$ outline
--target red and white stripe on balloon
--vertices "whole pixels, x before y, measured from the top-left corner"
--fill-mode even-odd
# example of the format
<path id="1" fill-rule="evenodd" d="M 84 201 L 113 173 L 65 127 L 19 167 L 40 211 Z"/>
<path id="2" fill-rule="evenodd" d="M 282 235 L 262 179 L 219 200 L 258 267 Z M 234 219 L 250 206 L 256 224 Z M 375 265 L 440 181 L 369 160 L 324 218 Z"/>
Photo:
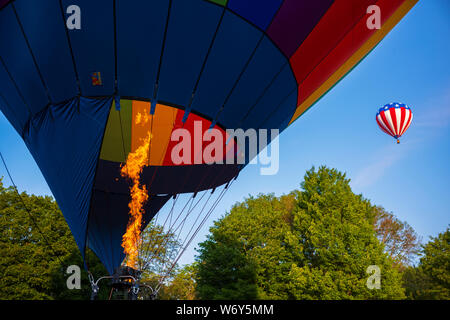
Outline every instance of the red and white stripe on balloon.
<path id="1" fill-rule="evenodd" d="M 411 123 L 413 116 L 411 109 L 407 105 L 400 103 L 390 103 L 380 108 L 376 116 L 376 120 L 381 130 L 388 134 L 396 139 L 402 136 L 409 127 Z"/>

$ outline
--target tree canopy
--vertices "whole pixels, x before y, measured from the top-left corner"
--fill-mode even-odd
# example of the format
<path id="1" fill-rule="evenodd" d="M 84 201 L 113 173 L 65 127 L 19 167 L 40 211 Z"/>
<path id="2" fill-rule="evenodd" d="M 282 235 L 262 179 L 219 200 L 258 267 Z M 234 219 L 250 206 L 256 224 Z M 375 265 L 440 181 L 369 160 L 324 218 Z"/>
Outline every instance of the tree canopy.
<path id="1" fill-rule="evenodd" d="M 408 223 L 400 220 L 380 206 L 376 206 L 362 196 L 354 193 L 345 174 L 326 167 L 313 168 L 307 171 L 299 189 L 280 197 L 270 194 L 251 196 L 233 206 L 231 210 L 214 223 L 206 240 L 199 244 L 197 261 L 181 268 L 172 262 L 180 247 L 176 235 L 152 223 L 143 231 L 139 259 L 140 268 L 143 272 L 140 298 L 154 298 L 155 287 L 159 289 L 157 299 L 421 299 L 450 299 L 450 228 L 424 245 L 420 245 L 420 238 Z M 91 290 L 81 256 L 68 227 L 56 203 L 51 197 L 30 195 L 24 192 L 19 195 L 13 187 L 5 187 L 0 179 L 0 291 L 0 299 L 89 299 Z M 81 266 L 81 290 L 69 290 L 66 285 L 67 276 L 66 270 L 69 265 Z M 96 279 L 108 273 L 92 251 L 87 250 L 86 255 L 90 270 Z M 99 299 L 115 298 L 107 283 L 101 286 Z M 379 275 L 380 288 L 370 286 L 374 277 Z M 418 254 L 422 256 L 415 267 Z M 374 265 L 377 271 L 369 271 Z"/>
<path id="2" fill-rule="evenodd" d="M 406 267 L 411 266 L 421 250 L 421 239 L 410 225 L 405 221 L 400 221 L 393 213 L 387 212 L 382 206 L 375 206 L 375 217 L 374 224 L 377 237 L 385 246 L 385 250 L 391 257 L 394 261 L 396 267 L 402 270 Z"/>
<path id="3" fill-rule="evenodd" d="M 35 300 L 40 299 L 89 299 L 91 292 L 91 288 L 81 255 L 72 235 L 57 204 L 52 197 L 30 195 L 24 192 L 19 195 L 13 187 L 5 187 L 0 178 L 0 253 L 0 300 L 7 299 Z M 166 274 L 167 266 L 173 263 L 172 258 L 179 246 L 173 234 L 167 233 L 159 226 L 149 225 L 142 234 L 142 244 L 140 250 L 140 262 L 143 272 L 142 282 L 155 285 L 164 277 L 170 280 L 176 270 L 175 265 L 173 271 Z M 107 275 L 107 271 L 93 252 L 87 249 L 86 258 L 89 268 L 95 279 Z M 66 281 L 69 276 L 66 272 L 69 265 L 78 265 L 81 270 L 81 289 L 68 290 Z M 98 299 L 108 299 L 111 295 L 109 284 L 106 280 L 100 287 Z"/>
<path id="4" fill-rule="evenodd" d="M 301 190 L 297 190 L 288 195 L 278 198 L 273 195 L 260 195 L 256 198 L 251 197 L 233 207 L 229 213 L 215 223 L 207 240 L 200 245 L 198 258 L 197 291 L 200 298 L 207 299 L 401 299 L 405 297 L 400 273 L 394 266 L 394 261 L 384 249 L 384 245 L 378 240 L 374 225 L 376 218 L 376 207 L 361 196 L 353 193 L 344 174 L 334 169 L 320 167 L 317 171 L 313 168 L 307 172 L 301 185 Z M 366 284 L 369 275 L 366 271 L 370 265 L 377 265 L 381 271 L 381 289 L 369 289 Z"/>
<path id="5" fill-rule="evenodd" d="M 430 241 L 423 247 L 422 255 L 418 267 L 411 267 L 406 270 L 403 275 L 406 289 L 406 293 L 409 299 L 435 299 L 450 300 L 450 230 L 448 227 L 445 232 L 440 233 L 437 237 L 431 237 Z"/>
<path id="6" fill-rule="evenodd" d="M 90 295 L 90 286 L 87 280 L 87 274 L 83 269 L 83 264 L 81 256 L 70 231 L 55 201 L 51 197 L 30 195 L 24 192 L 19 195 L 13 187 L 5 187 L 0 178 L 0 253 L 0 275 L 0 299 L 88 299 Z M 66 272 L 68 265 L 79 265 L 82 270 L 82 290 L 67 290 L 66 280 L 69 275 Z M 92 252 L 88 252 L 87 257 L 91 265 L 91 271 L 95 274 L 101 274 L 106 272 L 102 265 Z"/>

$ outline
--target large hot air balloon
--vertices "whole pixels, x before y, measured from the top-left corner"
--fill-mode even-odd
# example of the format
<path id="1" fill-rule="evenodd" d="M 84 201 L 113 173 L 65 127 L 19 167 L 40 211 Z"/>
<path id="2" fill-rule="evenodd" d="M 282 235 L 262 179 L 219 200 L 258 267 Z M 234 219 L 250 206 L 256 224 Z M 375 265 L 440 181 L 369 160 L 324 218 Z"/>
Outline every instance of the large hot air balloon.
<path id="1" fill-rule="evenodd" d="M 406 105 L 402 103 L 397 103 L 396 102 L 387 104 L 380 108 L 376 116 L 376 120 L 378 125 L 382 131 L 396 139 L 397 143 L 401 143 L 399 139 L 406 131 L 409 127 L 412 121 L 413 115 L 411 109 Z"/>
<path id="2" fill-rule="evenodd" d="M 227 185 L 245 165 L 196 163 L 189 165 L 175 164 L 170 156 L 173 144 L 170 138 L 173 131 L 182 127 L 193 132 L 195 121 L 201 121 L 204 129 L 215 128 L 222 132 L 227 128 L 284 129 L 308 109 L 366 56 L 415 4 L 417 0 L 128 0 L 0 0 L 0 109 L 23 139 L 39 167 L 60 207 L 82 254 L 90 246 L 111 274 L 125 259 L 121 241 L 129 222 L 130 180 L 121 171 L 130 155 L 146 142 L 150 153 L 139 172 L 143 190 L 147 193 L 148 199 L 141 209 L 143 213 L 141 228 L 145 227 L 164 204 L 181 193 L 196 193 Z M 367 9 L 373 5 L 379 6 L 380 29 L 372 28 L 368 22 L 373 12 Z"/>

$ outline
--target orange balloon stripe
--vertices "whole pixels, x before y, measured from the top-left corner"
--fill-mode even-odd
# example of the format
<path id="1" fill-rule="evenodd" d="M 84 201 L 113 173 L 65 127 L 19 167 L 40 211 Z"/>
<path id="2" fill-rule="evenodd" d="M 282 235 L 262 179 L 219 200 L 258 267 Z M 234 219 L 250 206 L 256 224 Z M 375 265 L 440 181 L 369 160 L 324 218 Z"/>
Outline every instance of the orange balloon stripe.
<path id="1" fill-rule="evenodd" d="M 154 116 L 152 118 L 153 123 L 152 130 L 153 138 L 151 142 L 150 151 L 150 165 L 154 165 L 158 166 L 162 165 L 164 160 L 167 149 L 175 122 L 178 113 L 183 113 L 181 110 L 181 112 L 176 108 L 169 107 L 164 105 L 157 104 L 156 107 Z"/>
<path id="2" fill-rule="evenodd" d="M 170 141 L 170 138 L 178 111 L 178 109 L 159 104 L 156 105 L 154 116 L 150 114 L 150 102 L 133 100 L 132 109 L 132 131 L 131 152 L 133 152 L 141 145 L 143 140 L 147 137 L 148 132 L 151 132 L 152 137 L 149 148 L 149 156 L 150 154 L 148 165 L 158 166 L 163 164 L 167 147 Z"/>

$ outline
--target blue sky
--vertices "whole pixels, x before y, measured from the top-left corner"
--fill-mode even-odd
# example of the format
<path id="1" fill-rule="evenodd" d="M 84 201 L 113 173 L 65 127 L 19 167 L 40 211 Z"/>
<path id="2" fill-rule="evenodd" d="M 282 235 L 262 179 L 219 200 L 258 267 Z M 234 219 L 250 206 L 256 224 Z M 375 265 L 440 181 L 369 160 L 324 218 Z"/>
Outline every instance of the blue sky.
<path id="1" fill-rule="evenodd" d="M 266 193 L 285 194 L 299 187 L 305 172 L 313 166 L 326 165 L 346 172 L 355 193 L 361 193 L 374 204 L 381 205 L 401 219 L 409 223 L 425 241 L 445 230 L 450 221 L 450 44 L 450 2 L 446 0 L 421 0 L 407 15 L 361 63 L 323 98 L 280 135 L 280 168 L 278 174 L 271 176 L 260 175 L 259 166 L 249 165 L 242 171 L 184 255 L 180 262 L 184 263 L 193 262 L 196 244 L 204 240 L 213 221 L 220 217 L 237 201 L 241 201 L 250 194 Z M 19 136 L 0 112 L 0 150 L 6 159 L 10 170 L 20 191 L 24 190 L 36 194 L 52 194 L 37 166 Z M 380 106 L 395 101 L 406 103 L 415 114 L 411 126 L 402 138 L 399 145 L 376 126 L 375 115 Z M 4 183 L 10 184 L 4 167 L 0 164 L 0 176 L 5 176 Z"/>

